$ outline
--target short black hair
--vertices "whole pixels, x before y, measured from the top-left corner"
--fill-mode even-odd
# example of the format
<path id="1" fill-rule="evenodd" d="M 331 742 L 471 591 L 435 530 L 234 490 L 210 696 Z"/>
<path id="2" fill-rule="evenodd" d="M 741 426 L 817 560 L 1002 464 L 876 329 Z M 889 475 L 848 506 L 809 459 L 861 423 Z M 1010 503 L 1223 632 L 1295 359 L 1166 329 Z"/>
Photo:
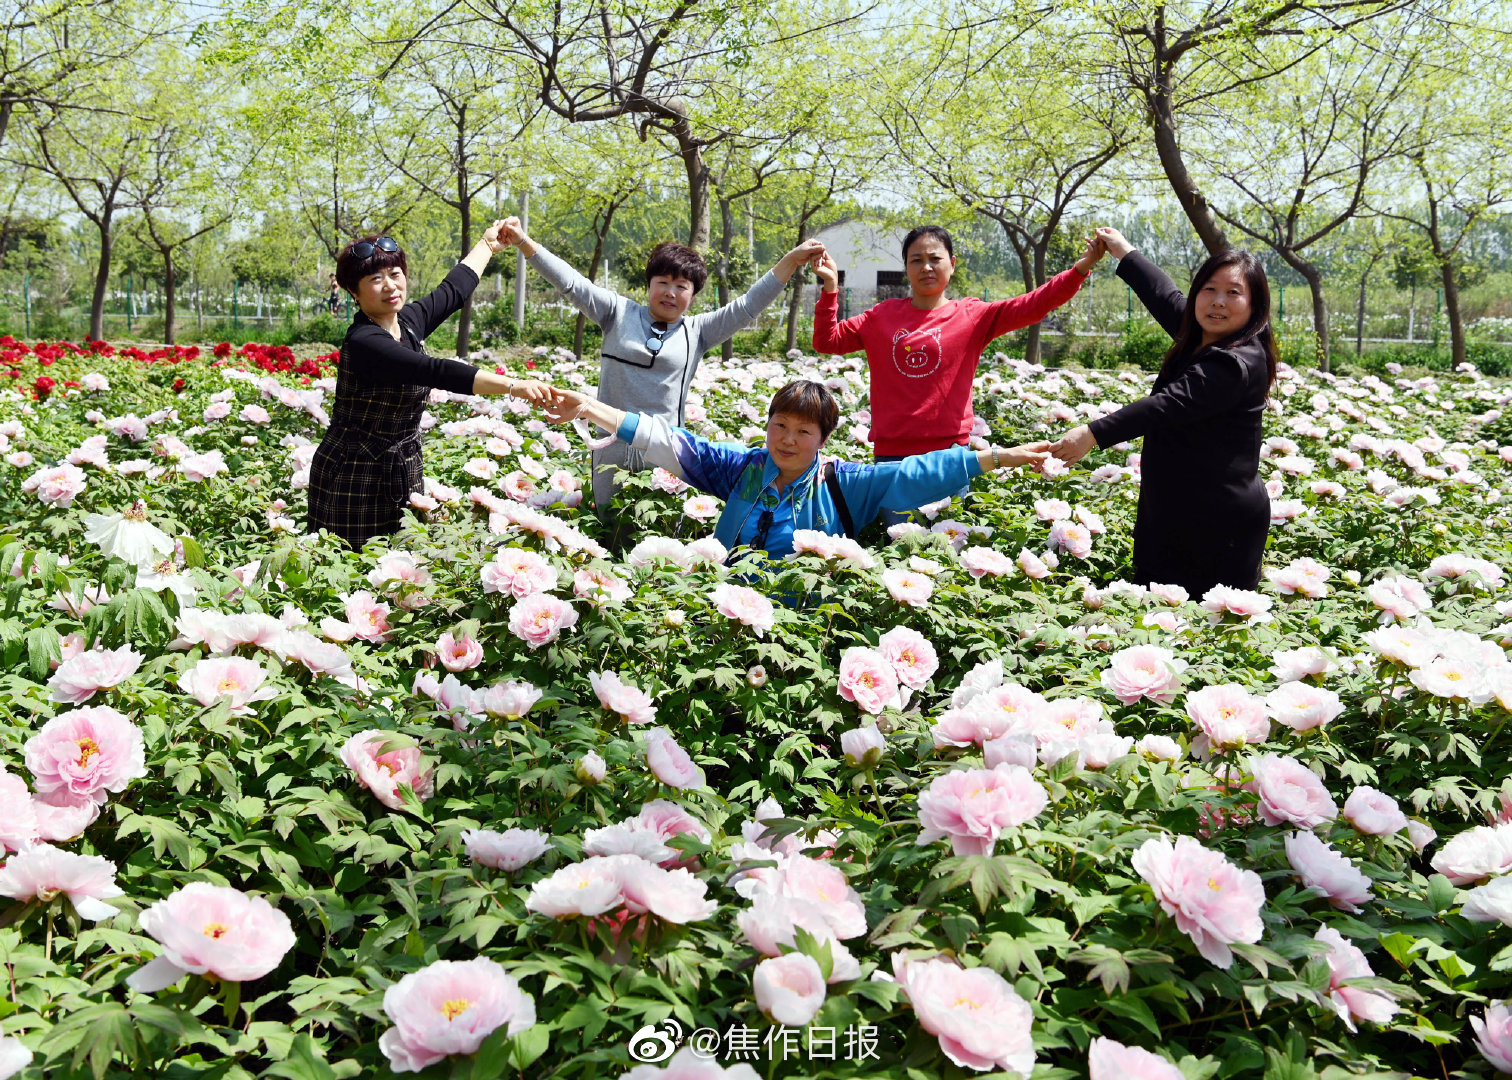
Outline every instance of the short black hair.
<path id="1" fill-rule="evenodd" d="M 909 250 L 916 241 L 923 237 L 929 236 L 941 240 L 952 260 L 954 256 L 952 239 L 949 233 L 944 227 L 936 225 L 923 225 L 911 229 L 904 238 L 902 249 L 903 259 L 906 265 Z"/>
<path id="2" fill-rule="evenodd" d="M 668 241 L 657 245 L 650 254 L 645 270 L 645 278 L 648 288 L 653 277 L 660 276 L 671 278 L 682 277 L 693 283 L 695 295 L 701 291 L 708 279 L 708 269 L 701 255 L 693 248 L 676 242 Z"/>
<path id="3" fill-rule="evenodd" d="M 839 424 L 839 408 L 834 396 L 827 387 L 820 383 L 807 380 L 797 380 L 789 383 L 776 392 L 769 405 L 768 419 L 779 413 L 800 417 L 818 425 L 823 439 L 827 439 Z"/>
<path id="4" fill-rule="evenodd" d="M 368 235 L 349 242 L 337 256 L 335 276 L 339 285 L 348 292 L 355 295 L 363 278 L 387 268 L 396 266 L 407 275 L 407 259 L 402 248 L 394 252 L 385 252 L 375 248 L 365 260 L 354 257 L 352 250 L 355 245 L 363 242 L 376 243 L 378 235 Z"/>

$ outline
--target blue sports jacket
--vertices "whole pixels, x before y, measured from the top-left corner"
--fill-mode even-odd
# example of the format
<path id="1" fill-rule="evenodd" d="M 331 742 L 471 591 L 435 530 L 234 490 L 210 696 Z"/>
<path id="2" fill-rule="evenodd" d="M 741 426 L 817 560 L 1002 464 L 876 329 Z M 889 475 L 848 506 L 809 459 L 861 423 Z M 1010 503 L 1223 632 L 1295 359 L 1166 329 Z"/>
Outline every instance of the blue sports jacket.
<path id="1" fill-rule="evenodd" d="M 814 464 L 778 495 L 773 486 L 779 471 L 765 449 L 712 442 L 651 415 L 627 413 L 616 438 L 641 451 L 649 464 L 664 468 L 699 490 L 726 501 L 714 534 L 726 547 L 755 546 L 762 510 L 774 513 L 762 548 L 772 557 L 781 558 L 793 553 L 793 531 L 806 528 L 832 535 L 844 534 L 839 512 L 820 474 L 824 460 L 835 460 L 835 472 L 855 529 L 865 528 L 882 510 L 906 511 L 953 494 L 982 472 L 975 452 L 962 444 L 895 462 L 864 464 L 816 457 Z"/>

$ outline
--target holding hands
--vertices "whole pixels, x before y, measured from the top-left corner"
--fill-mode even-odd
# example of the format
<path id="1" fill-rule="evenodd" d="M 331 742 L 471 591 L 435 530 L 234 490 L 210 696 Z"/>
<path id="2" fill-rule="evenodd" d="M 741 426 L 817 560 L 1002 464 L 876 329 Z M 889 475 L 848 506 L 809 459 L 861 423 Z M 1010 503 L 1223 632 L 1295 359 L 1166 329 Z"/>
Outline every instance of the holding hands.
<path id="1" fill-rule="evenodd" d="M 1107 253 L 1118 259 L 1122 258 L 1134 250 L 1133 246 L 1117 229 L 1110 227 L 1099 227 L 1094 230 L 1096 240 L 1100 242 Z"/>
<path id="2" fill-rule="evenodd" d="M 824 251 L 812 264 L 823 291 L 827 293 L 833 293 L 838 291 L 838 264 L 828 252 Z"/>
<path id="3" fill-rule="evenodd" d="M 1079 425 L 1068 432 L 1058 441 L 1048 445 L 1049 455 L 1069 464 L 1074 463 L 1082 458 L 1096 446 L 1095 438 L 1087 425 Z"/>
<path id="4" fill-rule="evenodd" d="M 782 257 L 773 268 L 774 275 L 781 281 L 785 283 L 789 281 L 799 268 L 805 265 L 816 265 L 818 260 L 825 255 L 825 247 L 822 241 L 809 238 Z"/>

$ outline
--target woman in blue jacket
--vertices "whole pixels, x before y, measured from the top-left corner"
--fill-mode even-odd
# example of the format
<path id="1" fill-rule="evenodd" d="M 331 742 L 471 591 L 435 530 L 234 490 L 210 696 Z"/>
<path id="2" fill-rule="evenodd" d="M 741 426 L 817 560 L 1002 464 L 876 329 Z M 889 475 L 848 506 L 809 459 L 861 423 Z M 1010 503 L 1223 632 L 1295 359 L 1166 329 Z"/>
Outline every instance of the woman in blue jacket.
<path id="1" fill-rule="evenodd" d="M 779 559 L 792 553 L 794 530 L 815 530 L 831 535 L 855 535 L 853 523 L 868 524 L 883 510 L 906 510 L 946 497 L 969 483 L 971 478 L 998 468 L 1036 464 L 1048 457 L 1049 442 L 975 452 L 961 444 L 894 462 L 864 464 L 820 458 L 820 451 L 839 422 L 839 408 L 828 388 L 812 381 L 793 381 L 777 392 L 769 405 L 765 447 L 755 449 L 736 444 L 712 442 L 654 416 L 621 411 L 584 395 L 554 389 L 555 404 L 546 406 L 547 416 L 560 424 L 583 417 L 643 454 L 645 465 L 663 467 L 695 488 L 726 501 L 714 534 L 728 549 L 743 545 Z"/>

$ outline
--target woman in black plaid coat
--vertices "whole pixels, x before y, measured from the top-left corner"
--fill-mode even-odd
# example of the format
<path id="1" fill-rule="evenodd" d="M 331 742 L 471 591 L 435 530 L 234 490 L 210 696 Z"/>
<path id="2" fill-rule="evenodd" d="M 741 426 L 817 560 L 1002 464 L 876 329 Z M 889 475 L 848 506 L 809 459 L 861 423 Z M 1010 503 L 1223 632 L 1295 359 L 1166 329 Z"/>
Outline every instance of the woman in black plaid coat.
<path id="1" fill-rule="evenodd" d="M 426 355 L 423 340 L 461 307 L 475 288 L 493 253 L 501 250 L 498 220 L 431 294 L 407 304 L 407 260 L 395 240 L 373 235 L 350 243 L 337 257 L 337 280 L 359 306 L 342 346 L 330 426 L 312 460 L 308 498 L 308 528 L 313 532 L 324 528 L 357 550 L 372 537 L 397 531 L 411 494 L 423 491 L 423 468 L 419 428 L 425 405 L 433 387 L 461 394 L 518 396 L 539 404 L 552 400 L 550 387 L 533 380 L 514 380 L 460 361 Z"/>

